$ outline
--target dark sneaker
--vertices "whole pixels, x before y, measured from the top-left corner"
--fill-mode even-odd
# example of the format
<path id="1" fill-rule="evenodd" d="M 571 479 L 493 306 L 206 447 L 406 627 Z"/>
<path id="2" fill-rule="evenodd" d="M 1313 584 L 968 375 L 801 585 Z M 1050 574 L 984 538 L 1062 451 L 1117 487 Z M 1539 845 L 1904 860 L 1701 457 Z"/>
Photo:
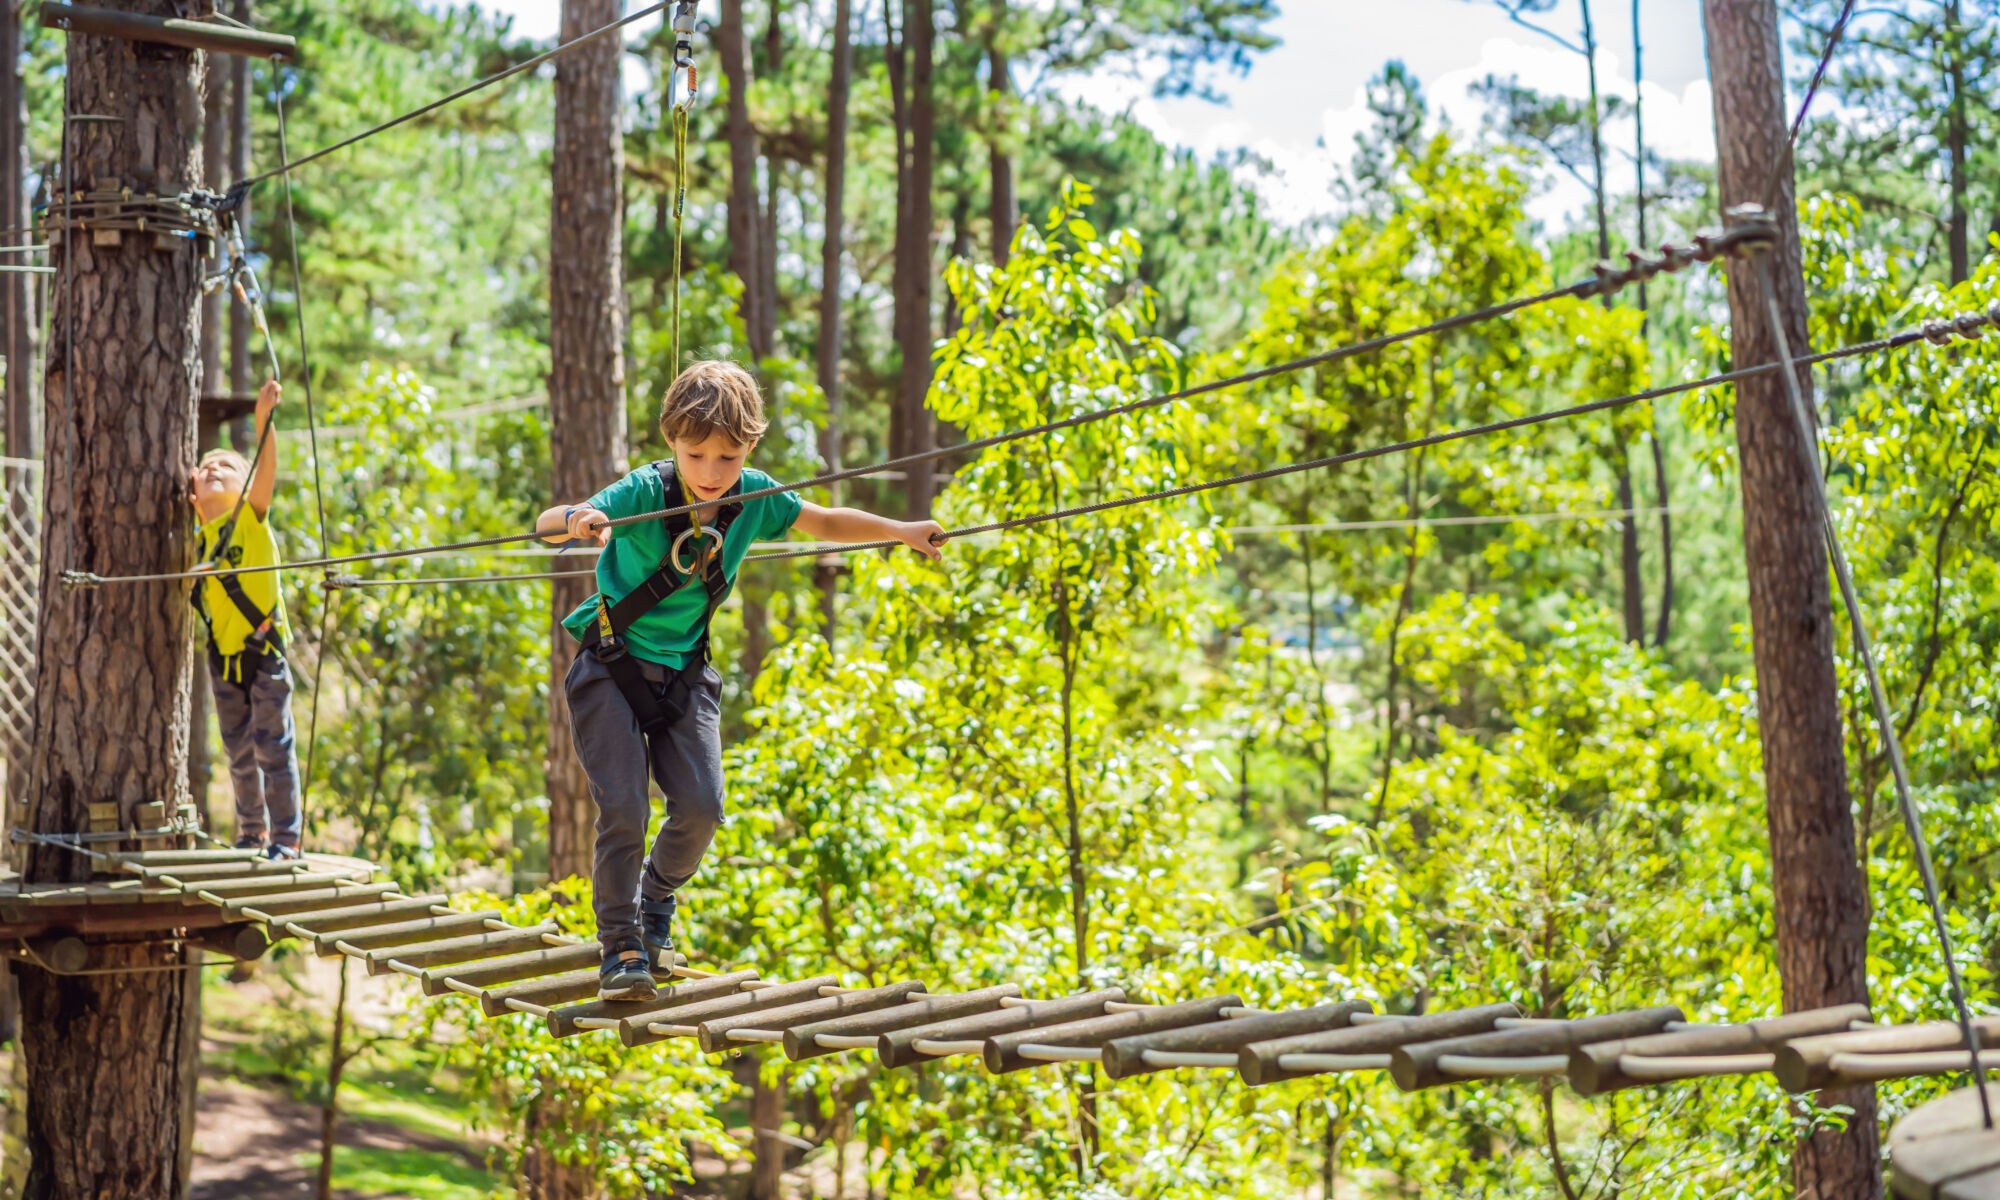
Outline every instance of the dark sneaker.
<path id="1" fill-rule="evenodd" d="M 295 861 L 301 859 L 301 851 L 296 847 L 273 842 L 266 850 L 265 857 L 272 861 Z"/>
<path id="2" fill-rule="evenodd" d="M 262 835 L 240 835 L 234 843 L 234 849 L 241 850 L 245 849 L 262 851 L 266 848 Z"/>
<path id="3" fill-rule="evenodd" d="M 675 947 L 671 932 L 672 919 L 676 911 L 676 898 L 671 895 L 662 900 L 641 900 L 641 915 L 642 934 L 647 961 L 660 971 L 669 971 L 675 963 L 674 953 Z"/>
<path id="4" fill-rule="evenodd" d="M 656 998 L 657 992 L 654 980 L 647 966 L 643 950 L 629 946 L 606 954 L 601 967 L 599 999 L 603 1001 L 648 1001 Z"/>

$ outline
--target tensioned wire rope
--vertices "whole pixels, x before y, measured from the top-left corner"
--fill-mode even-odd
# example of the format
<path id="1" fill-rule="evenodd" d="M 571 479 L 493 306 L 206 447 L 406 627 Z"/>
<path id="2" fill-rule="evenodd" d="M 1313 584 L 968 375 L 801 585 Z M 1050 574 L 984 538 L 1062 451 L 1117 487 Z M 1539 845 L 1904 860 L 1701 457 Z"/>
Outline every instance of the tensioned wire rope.
<path id="1" fill-rule="evenodd" d="M 1592 276 L 1569 285 L 1444 317 L 1414 327 L 1341 344 L 1326 351 L 1158 395 L 949 446 L 935 448 L 798 481 L 600 522 L 594 528 L 607 529 L 662 520 L 671 517 L 929 463 L 950 455 L 972 453 L 1034 437 L 1173 404 L 1360 356 L 1424 337 L 1455 331 L 1563 299 L 1582 299 L 1611 294 L 1636 281 L 1706 263 L 1769 238 L 1768 228 L 1746 223 L 1722 234 L 1697 236 L 1694 247 L 1664 246 L 1656 258 L 1628 251 L 1628 267 L 1600 264 Z M 531 531 L 452 543 L 301 561 L 284 565 L 301 568 L 335 566 L 484 548 L 543 539 L 558 530 Z M 85 572 L 68 572 L 63 579 L 72 586 L 188 579 L 207 572 L 183 572 L 125 576 L 100 576 Z M 1596 410 L 1593 406 L 1546 413 L 1544 420 Z M 237 567 L 233 573 L 249 575 L 282 567 Z M 1624 402 L 1647 397 L 1645 392 Z"/>
<path id="2" fill-rule="evenodd" d="M 1538 425 L 1692 391 L 1731 384 L 1781 369 L 1771 362 L 1539 413 L 1520 416 L 1258 471 L 946 532 L 946 540 L 1017 528 L 1273 478 Z M 1976 340 L 1989 328 L 2000 329 L 2000 300 L 1985 311 L 1929 320 L 1898 333 L 1798 358 L 1798 365 L 1815 365 L 1903 349 L 1921 341 L 1944 345 L 1956 337 Z M 559 529 L 447 544 L 379 551 L 267 566 L 237 568 L 231 574 L 250 574 L 286 569 L 338 566 L 462 551 L 562 535 Z M 710 501 L 604 522 L 600 527 L 622 526 L 813 486 L 821 479 L 747 492 L 727 500 Z M 79 572 L 64 581 L 78 586 L 171 581 L 208 576 L 212 572 L 180 572 L 151 575 L 98 577 Z M 1132 404 L 1052 423 L 1066 427 L 1132 410 Z M 819 548 L 749 556 L 743 561 L 771 561 L 826 552 Z M 903 543 L 887 541 L 844 545 L 838 549 L 848 552 L 893 548 Z M 984 440 L 988 443 L 1011 440 L 1042 430 L 1038 428 Z M 869 467 L 838 473 L 839 479 L 869 473 Z"/>

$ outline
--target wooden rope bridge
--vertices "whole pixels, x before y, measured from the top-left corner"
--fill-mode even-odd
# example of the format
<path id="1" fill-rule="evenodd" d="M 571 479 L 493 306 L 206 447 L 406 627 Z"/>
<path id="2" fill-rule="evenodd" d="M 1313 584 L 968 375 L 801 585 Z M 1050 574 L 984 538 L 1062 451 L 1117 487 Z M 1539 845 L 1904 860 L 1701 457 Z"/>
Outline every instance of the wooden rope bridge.
<path id="1" fill-rule="evenodd" d="M 520 1013 L 542 1020 L 554 1039 L 611 1031 L 628 1047 L 682 1037 L 715 1054 L 767 1043 L 795 1060 L 869 1049 L 891 1070 L 943 1059 L 975 1058 L 995 1075 L 1056 1064 L 1094 1063 L 1114 1080 L 1174 1069 L 1233 1070 L 1248 1087 L 1345 1072 L 1385 1071 L 1403 1092 L 1489 1079 L 1562 1079 L 1581 1096 L 1711 1077 L 1771 1074 L 1790 1093 L 1966 1071 L 1971 1057 L 1955 1021 L 1878 1027 L 1863 1005 L 1831 1007 L 1740 1024 L 1694 1024 L 1672 1005 L 1563 1020 L 1528 1018 L 1508 1002 L 1426 1014 L 1381 1014 L 1366 1000 L 1343 999 L 1286 1012 L 1255 1010 L 1233 993 L 1167 1004 L 1144 1004 L 1117 987 L 1037 1000 L 1012 983 L 941 995 L 913 980 L 857 989 L 831 974 L 783 983 L 745 969 L 713 974 L 677 960 L 653 968 L 672 987 L 650 1002 L 598 1002 L 599 944 L 564 935 L 556 925 L 516 926 L 494 911 L 460 911 L 446 894 L 406 895 L 358 859 L 313 854 L 295 862 L 270 862 L 248 849 L 86 852 L 119 878 L 40 887 L 0 879 L 0 938 L 11 957 L 63 975 L 90 971 L 92 936 L 164 933 L 235 958 L 256 958 L 277 940 L 296 939 L 322 957 L 348 956 L 376 975 L 405 974 L 429 995 L 462 994 L 490 1018 Z M 2000 1199 L 2000 1135 L 1981 1129 L 1968 1091 L 1913 1114 L 1893 1139 L 1900 1196 Z M 2000 1016 L 1974 1022 L 1983 1047 L 2000 1040 Z"/>

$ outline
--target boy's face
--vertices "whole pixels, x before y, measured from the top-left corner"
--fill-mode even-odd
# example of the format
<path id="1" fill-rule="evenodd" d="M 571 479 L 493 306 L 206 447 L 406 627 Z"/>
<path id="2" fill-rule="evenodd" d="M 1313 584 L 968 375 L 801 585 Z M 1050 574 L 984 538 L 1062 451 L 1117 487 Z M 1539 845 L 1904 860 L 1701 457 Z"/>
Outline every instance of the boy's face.
<path id="1" fill-rule="evenodd" d="M 748 454 L 754 449 L 756 441 L 744 446 L 720 432 L 700 441 L 670 438 L 677 474 L 699 500 L 708 500 L 720 497 L 738 481 L 745 466 Z"/>
<path id="2" fill-rule="evenodd" d="M 232 500 L 242 491 L 247 474 L 243 461 L 232 453 L 212 451 L 201 459 L 191 479 L 191 495 L 198 504 L 217 497 L 226 497 Z"/>

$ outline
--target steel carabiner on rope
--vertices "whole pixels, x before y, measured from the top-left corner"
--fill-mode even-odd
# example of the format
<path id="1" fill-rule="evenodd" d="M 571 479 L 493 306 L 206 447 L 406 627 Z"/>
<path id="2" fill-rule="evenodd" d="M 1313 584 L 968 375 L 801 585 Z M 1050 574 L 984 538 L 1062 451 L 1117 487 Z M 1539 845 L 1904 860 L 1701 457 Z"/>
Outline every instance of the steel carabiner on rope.
<path id="1" fill-rule="evenodd" d="M 695 30 L 698 0 L 677 0 L 671 22 L 674 39 L 673 63 L 667 90 L 667 101 L 672 105 L 674 88 L 684 70 L 687 83 L 685 99 L 675 106 L 691 112 L 698 100 L 698 71 L 693 58 L 693 34 Z"/>

